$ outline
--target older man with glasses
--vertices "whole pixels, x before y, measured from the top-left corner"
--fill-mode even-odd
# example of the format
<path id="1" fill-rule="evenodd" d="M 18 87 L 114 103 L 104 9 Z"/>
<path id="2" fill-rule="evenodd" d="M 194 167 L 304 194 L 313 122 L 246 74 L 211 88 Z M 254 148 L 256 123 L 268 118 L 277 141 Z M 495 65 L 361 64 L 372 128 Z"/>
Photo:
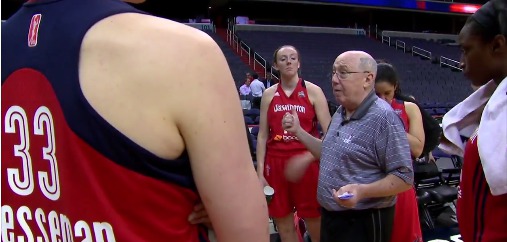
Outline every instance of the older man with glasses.
<path id="1" fill-rule="evenodd" d="M 322 141 L 301 130 L 296 112 L 287 113 L 282 121 L 284 129 L 294 134 L 312 153 L 315 157 L 320 158 L 320 170 L 318 188 L 318 200 L 322 207 L 321 242 L 331 242 L 351 241 L 360 242 L 379 241 L 386 242 L 390 241 L 396 199 L 396 195 L 410 188 L 413 181 L 413 173 L 409 145 L 402 122 L 389 104 L 375 95 L 374 88 L 377 65 L 374 59 L 367 53 L 360 51 L 348 51 L 339 55 L 333 64 L 332 85 L 334 95 L 340 106 L 334 115 L 327 133 Z M 293 181 L 298 179 L 308 165 L 310 158 L 300 156 L 293 159 L 287 167 L 286 176 Z"/>

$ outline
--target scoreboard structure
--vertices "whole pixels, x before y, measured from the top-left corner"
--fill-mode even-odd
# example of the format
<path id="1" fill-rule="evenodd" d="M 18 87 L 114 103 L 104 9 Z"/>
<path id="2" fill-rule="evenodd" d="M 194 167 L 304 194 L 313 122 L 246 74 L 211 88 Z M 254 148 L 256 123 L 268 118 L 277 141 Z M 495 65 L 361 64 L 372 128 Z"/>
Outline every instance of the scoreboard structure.
<path id="1" fill-rule="evenodd" d="M 450 1 L 420 0 L 294 0 L 291 2 L 303 2 L 326 3 L 331 4 L 333 3 L 341 5 L 361 6 L 368 7 L 378 7 L 395 9 L 404 10 L 413 10 L 433 12 L 447 13 L 466 14 L 471 14 L 478 10 L 482 5 L 480 4 L 458 3 Z M 282 0 L 278 2 L 287 2 Z"/>

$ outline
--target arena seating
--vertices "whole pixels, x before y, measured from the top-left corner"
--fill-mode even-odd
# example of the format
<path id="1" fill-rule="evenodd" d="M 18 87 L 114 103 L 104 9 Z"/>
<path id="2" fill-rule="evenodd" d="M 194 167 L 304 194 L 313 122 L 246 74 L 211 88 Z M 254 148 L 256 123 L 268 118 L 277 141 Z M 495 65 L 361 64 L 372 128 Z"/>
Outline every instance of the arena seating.
<path id="1" fill-rule="evenodd" d="M 294 45 L 301 52 L 301 73 L 304 78 L 320 86 L 329 100 L 333 100 L 329 74 L 332 69 L 332 63 L 338 54 L 348 50 L 363 50 L 371 54 L 375 59 L 385 59 L 396 67 L 400 75 L 403 93 L 414 95 L 418 101 L 431 108 L 448 108 L 467 97 L 472 92 L 471 87 L 462 84 L 466 81 L 461 72 L 454 72 L 446 68 L 442 68 L 437 64 L 433 64 L 428 60 L 424 60 L 419 57 L 397 50 L 393 47 L 375 40 L 359 35 L 344 35 L 336 34 L 314 33 L 275 32 L 267 31 L 237 31 L 236 33 L 240 39 L 246 43 L 256 52 L 269 61 L 275 49 L 282 45 Z"/>

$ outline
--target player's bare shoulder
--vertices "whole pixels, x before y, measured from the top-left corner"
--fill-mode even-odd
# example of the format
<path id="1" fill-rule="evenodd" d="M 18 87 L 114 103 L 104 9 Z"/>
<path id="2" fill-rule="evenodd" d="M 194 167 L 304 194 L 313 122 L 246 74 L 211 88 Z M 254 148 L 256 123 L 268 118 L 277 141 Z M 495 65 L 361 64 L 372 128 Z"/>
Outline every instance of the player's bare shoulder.
<path id="1" fill-rule="evenodd" d="M 305 81 L 305 85 L 306 85 L 309 98 L 312 103 L 316 100 L 324 98 L 325 100 L 325 96 L 321 87 L 320 87 L 313 83 L 308 81 Z"/>
<path id="2" fill-rule="evenodd" d="M 161 157 L 174 158 L 181 154 L 184 144 L 175 122 L 181 116 L 178 109 L 189 105 L 190 100 L 199 100 L 192 91 L 204 83 L 213 83 L 210 78 L 216 83 L 227 82 L 227 77 L 220 81 L 213 73 L 214 69 L 223 70 L 227 64 L 221 50 L 209 35 L 197 29 L 165 19 L 136 13 L 122 13 L 105 18 L 90 28 L 84 38 L 81 46 L 79 66 L 79 76 L 81 88 L 86 98 L 95 110 L 118 130 L 145 148 Z M 153 132 L 156 130 L 164 132 Z"/>
<path id="3" fill-rule="evenodd" d="M 404 102 L 405 106 L 407 112 L 420 112 L 420 110 L 416 103 L 406 101 Z"/>
<path id="4" fill-rule="evenodd" d="M 270 102 L 273 98 L 278 88 L 279 83 L 278 83 L 271 86 L 264 91 L 262 98 L 262 99 L 264 103 L 264 99 L 265 100 Z"/>
<path id="5" fill-rule="evenodd" d="M 83 51 L 89 44 L 96 48 L 106 47 L 111 52 L 118 52 L 122 53 L 127 51 L 130 54 L 125 54 L 120 57 L 123 59 L 142 62 L 147 64 L 156 65 L 157 63 L 145 63 L 156 58 L 166 58 L 164 64 L 172 59 L 177 59 L 180 61 L 185 61 L 185 57 L 192 58 L 191 54 L 203 49 L 213 49 L 218 47 L 209 35 L 199 30 L 189 26 L 166 19 L 137 13 L 123 13 L 108 17 L 98 22 L 88 31 L 83 42 Z M 182 55 L 187 52 L 189 55 Z"/>
<path id="6" fill-rule="evenodd" d="M 169 20 L 152 16 L 135 13 L 122 13 L 105 18 L 93 26 L 86 35 L 82 43 L 81 54 L 82 59 L 89 57 L 96 62 L 100 62 L 101 66 L 94 66 L 94 70 L 98 69 L 107 69 L 112 79 L 117 78 L 122 80 L 124 85 L 133 85 L 144 89 L 155 88 L 154 95 L 159 90 L 171 91 L 179 84 L 186 85 L 198 85 L 198 82 L 186 83 L 187 79 L 194 78 L 191 74 L 197 70 L 213 70 L 215 66 L 225 62 L 223 54 L 217 44 L 208 34 L 189 26 Z M 201 79 L 206 76 L 201 74 Z"/>
<path id="7" fill-rule="evenodd" d="M 277 84 L 279 83 L 275 84 L 266 89 L 263 95 L 269 95 L 273 96 L 277 89 L 279 84 Z"/>
<path id="8" fill-rule="evenodd" d="M 406 106 L 413 108 L 414 107 L 418 107 L 415 103 L 408 101 L 404 101 L 405 106 L 408 107 Z"/>
<path id="9" fill-rule="evenodd" d="M 322 88 L 317 85 L 309 81 L 305 81 L 305 84 L 307 88 L 308 92 L 313 93 L 318 93 L 322 92 Z"/>

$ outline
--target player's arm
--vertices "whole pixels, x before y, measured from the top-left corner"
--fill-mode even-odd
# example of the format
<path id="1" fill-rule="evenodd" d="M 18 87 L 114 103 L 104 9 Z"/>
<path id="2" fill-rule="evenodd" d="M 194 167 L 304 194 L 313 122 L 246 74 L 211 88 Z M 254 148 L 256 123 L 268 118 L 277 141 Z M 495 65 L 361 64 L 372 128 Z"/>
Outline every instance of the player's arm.
<path id="1" fill-rule="evenodd" d="M 219 241 L 229 242 L 246 241 L 256 242 L 269 240 L 267 207 L 266 201 L 253 168 L 245 131 L 245 126 L 240 104 L 232 76 L 223 54 L 220 49 L 212 39 L 207 36 L 201 36 L 196 40 L 190 39 L 184 47 L 187 52 L 183 54 L 179 64 L 189 71 L 177 75 L 180 80 L 175 86 L 176 90 L 172 108 L 176 124 L 183 138 L 190 157 L 192 169 L 198 190 L 212 223 Z M 164 61 L 163 55 L 160 61 Z"/>
<path id="2" fill-rule="evenodd" d="M 315 110 L 316 115 L 320 125 L 321 125 L 324 135 L 326 134 L 331 120 L 331 116 L 329 110 L 329 109 L 326 98 L 321 88 L 313 83 L 309 83 L 307 86 L 309 95 Z"/>
<path id="3" fill-rule="evenodd" d="M 407 135 L 408 140 L 412 157 L 419 157 L 422 153 L 424 147 L 425 137 L 423 125 L 422 116 L 419 108 L 416 104 L 409 102 L 405 102 L 405 107 L 409 120 L 410 125 Z"/>
<path id="4" fill-rule="evenodd" d="M 269 125 L 267 119 L 267 115 L 269 107 L 274 95 L 277 85 L 276 85 L 267 89 L 264 93 L 261 100 L 260 111 L 259 130 L 257 138 L 256 154 L 257 164 L 257 175 L 261 178 L 263 177 L 265 157 L 266 153 L 266 145 L 269 133 Z"/>

